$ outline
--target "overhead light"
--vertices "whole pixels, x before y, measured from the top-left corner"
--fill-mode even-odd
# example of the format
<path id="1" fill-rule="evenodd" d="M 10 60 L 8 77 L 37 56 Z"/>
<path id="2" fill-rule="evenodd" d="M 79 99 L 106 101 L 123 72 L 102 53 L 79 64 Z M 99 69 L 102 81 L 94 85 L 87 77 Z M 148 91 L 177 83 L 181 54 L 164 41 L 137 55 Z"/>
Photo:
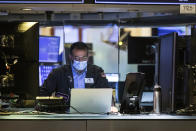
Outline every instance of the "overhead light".
<path id="1" fill-rule="evenodd" d="M 33 9 L 29 8 L 24 8 L 21 10 L 26 11 L 31 11 Z"/>
<path id="2" fill-rule="evenodd" d="M 123 44 L 123 42 L 121 40 L 119 43 L 119 46 L 122 46 Z"/>

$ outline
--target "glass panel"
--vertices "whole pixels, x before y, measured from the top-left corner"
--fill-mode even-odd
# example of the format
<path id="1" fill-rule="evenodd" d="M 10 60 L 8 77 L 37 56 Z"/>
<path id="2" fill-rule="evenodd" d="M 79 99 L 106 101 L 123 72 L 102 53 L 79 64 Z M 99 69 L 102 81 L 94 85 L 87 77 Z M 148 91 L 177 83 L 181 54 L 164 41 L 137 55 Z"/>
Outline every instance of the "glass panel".
<path id="1" fill-rule="evenodd" d="M 70 64 L 69 55 L 69 49 L 72 43 L 76 42 L 81 41 L 87 44 L 88 47 L 90 48 L 89 53 L 89 63 L 92 64 L 96 65 L 100 67 L 104 70 L 106 77 L 107 78 L 109 82 L 109 86 L 113 88 L 113 89 L 117 89 L 118 88 L 119 73 L 118 72 L 119 67 L 118 66 L 118 41 L 119 29 L 117 25 L 113 23 L 107 22 L 109 23 L 99 24 L 100 22 L 95 23 L 95 21 L 90 21 L 86 22 L 89 24 L 82 23 L 82 21 L 73 21 L 73 23 L 70 21 L 65 21 L 64 27 L 65 41 L 64 47 L 65 47 L 66 64 Z M 114 92 L 117 102 L 118 100 L 118 90 L 115 91 L 117 92 Z"/>
<path id="2" fill-rule="evenodd" d="M 44 81 L 48 76 L 51 71 L 55 68 L 58 68 L 61 64 L 65 63 L 64 56 L 64 44 L 63 46 L 64 40 L 64 30 L 63 32 L 64 27 L 62 26 L 40 26 L 40 30 L 39 45 L 39 86 L 42 86 L 44 82 Z"/>

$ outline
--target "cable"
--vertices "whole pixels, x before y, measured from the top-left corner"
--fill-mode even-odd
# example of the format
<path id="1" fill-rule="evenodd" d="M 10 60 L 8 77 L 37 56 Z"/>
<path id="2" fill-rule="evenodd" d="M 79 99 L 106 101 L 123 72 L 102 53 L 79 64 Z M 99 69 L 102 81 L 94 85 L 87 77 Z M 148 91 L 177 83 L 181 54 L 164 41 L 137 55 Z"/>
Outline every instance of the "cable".
<path id="1" fill-rule="evenodd" d="M 105 115 L 109 115 L 114 113 L 109 112 L 105 113 L 101 113 L 89 112 L 84 112 L 84 113 L 79 111 L 74 107 L 72 106 L 68 106 L 70 107 L 76 111 L 77 113 L 82 114 L 92 114 Z M 65 112 L 69 114 L 73 114 L 75 113 Z"/>
<path id="2" fill-rule="evenodd" d="M 82 113 L 75 108 L 76 107 L 70 106 L 73 110 L 74 109 L 77 113 L 82 114 Z"/>

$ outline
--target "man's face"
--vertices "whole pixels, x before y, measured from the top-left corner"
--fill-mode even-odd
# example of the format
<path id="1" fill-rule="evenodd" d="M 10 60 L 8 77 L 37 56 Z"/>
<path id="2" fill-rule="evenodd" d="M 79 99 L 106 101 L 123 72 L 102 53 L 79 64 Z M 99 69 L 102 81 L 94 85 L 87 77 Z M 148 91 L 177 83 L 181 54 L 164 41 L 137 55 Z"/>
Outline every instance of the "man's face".
<path id="1" fill-rule="evenodd" d="M 81 61 L 87 61 L 88 59 L 87 50 L 73 49 L 72 52 L 72 57 L 71 55 L 72 60 Z"/>

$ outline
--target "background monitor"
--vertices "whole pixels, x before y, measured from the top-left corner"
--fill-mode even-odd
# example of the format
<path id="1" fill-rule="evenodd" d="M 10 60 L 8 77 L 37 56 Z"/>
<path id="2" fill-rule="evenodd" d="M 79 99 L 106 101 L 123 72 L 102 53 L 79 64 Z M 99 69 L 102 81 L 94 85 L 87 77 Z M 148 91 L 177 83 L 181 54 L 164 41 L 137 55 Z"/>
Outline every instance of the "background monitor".
<path id="1" fill-rule="evenodd" d="M 109 83 L 110 82 L 118 82 L 119 80 L 119 74 L 117 73 L 105 73 L 106 77 Z"/>
<path id="2" fill-rule="evenodd" d="M 191 34 L 191 28 L 189 27 L 184 26 L 181 26 L 177 27 L 161 27 L 157 28 L 158 36 L 160 36 L 172 33 L 173 32 L 177 32 L 178 36 L 192 35 Z"/>
<path id="3" fill-rule="evenodd" d="M 61 65 L 40 65 L 39 68 L 39 86 L 42 86 L 44 82 L 47 78 L 50 72 L 54 69 L 59 67 Z"/>
<path id="4" fill-rule="evenodd" d="M 142 92 L 141 104 L 142 102 L 145 106 L 146 103 L 146 105 L 150 105 L 153 106 L 153 92 L 148 92 L 144 91 L 146 92 Z"/>
<path id="5" fill-rule="evenodd" d="M 128 64 L 153 64 L 154 62 L 155 55 L 154 52 L 154 44 L 155 44 L 160 41 L 159 40 L 158 37 L 130 37 L 129 35 L 128 40 Z"/>
<path id="6" fill-rule="evenodd" d="M 59 51 L 60 41 L 60 37 L 52 36 L 54 37 L 44 36 L 40 36 L 39 39 L 39 62 L 50 62 L 48 63 L 55 62 L 59 62 Z"/>
<path id="7" fill-rule="evenodd" d="M 145 85 L 144 90 L 151 90 L 152 92 L 154 85 L 154 79 L 155 69 L 155 65 L 138 65 L 138 72 L 140 72 L 144 73 Z"/>

